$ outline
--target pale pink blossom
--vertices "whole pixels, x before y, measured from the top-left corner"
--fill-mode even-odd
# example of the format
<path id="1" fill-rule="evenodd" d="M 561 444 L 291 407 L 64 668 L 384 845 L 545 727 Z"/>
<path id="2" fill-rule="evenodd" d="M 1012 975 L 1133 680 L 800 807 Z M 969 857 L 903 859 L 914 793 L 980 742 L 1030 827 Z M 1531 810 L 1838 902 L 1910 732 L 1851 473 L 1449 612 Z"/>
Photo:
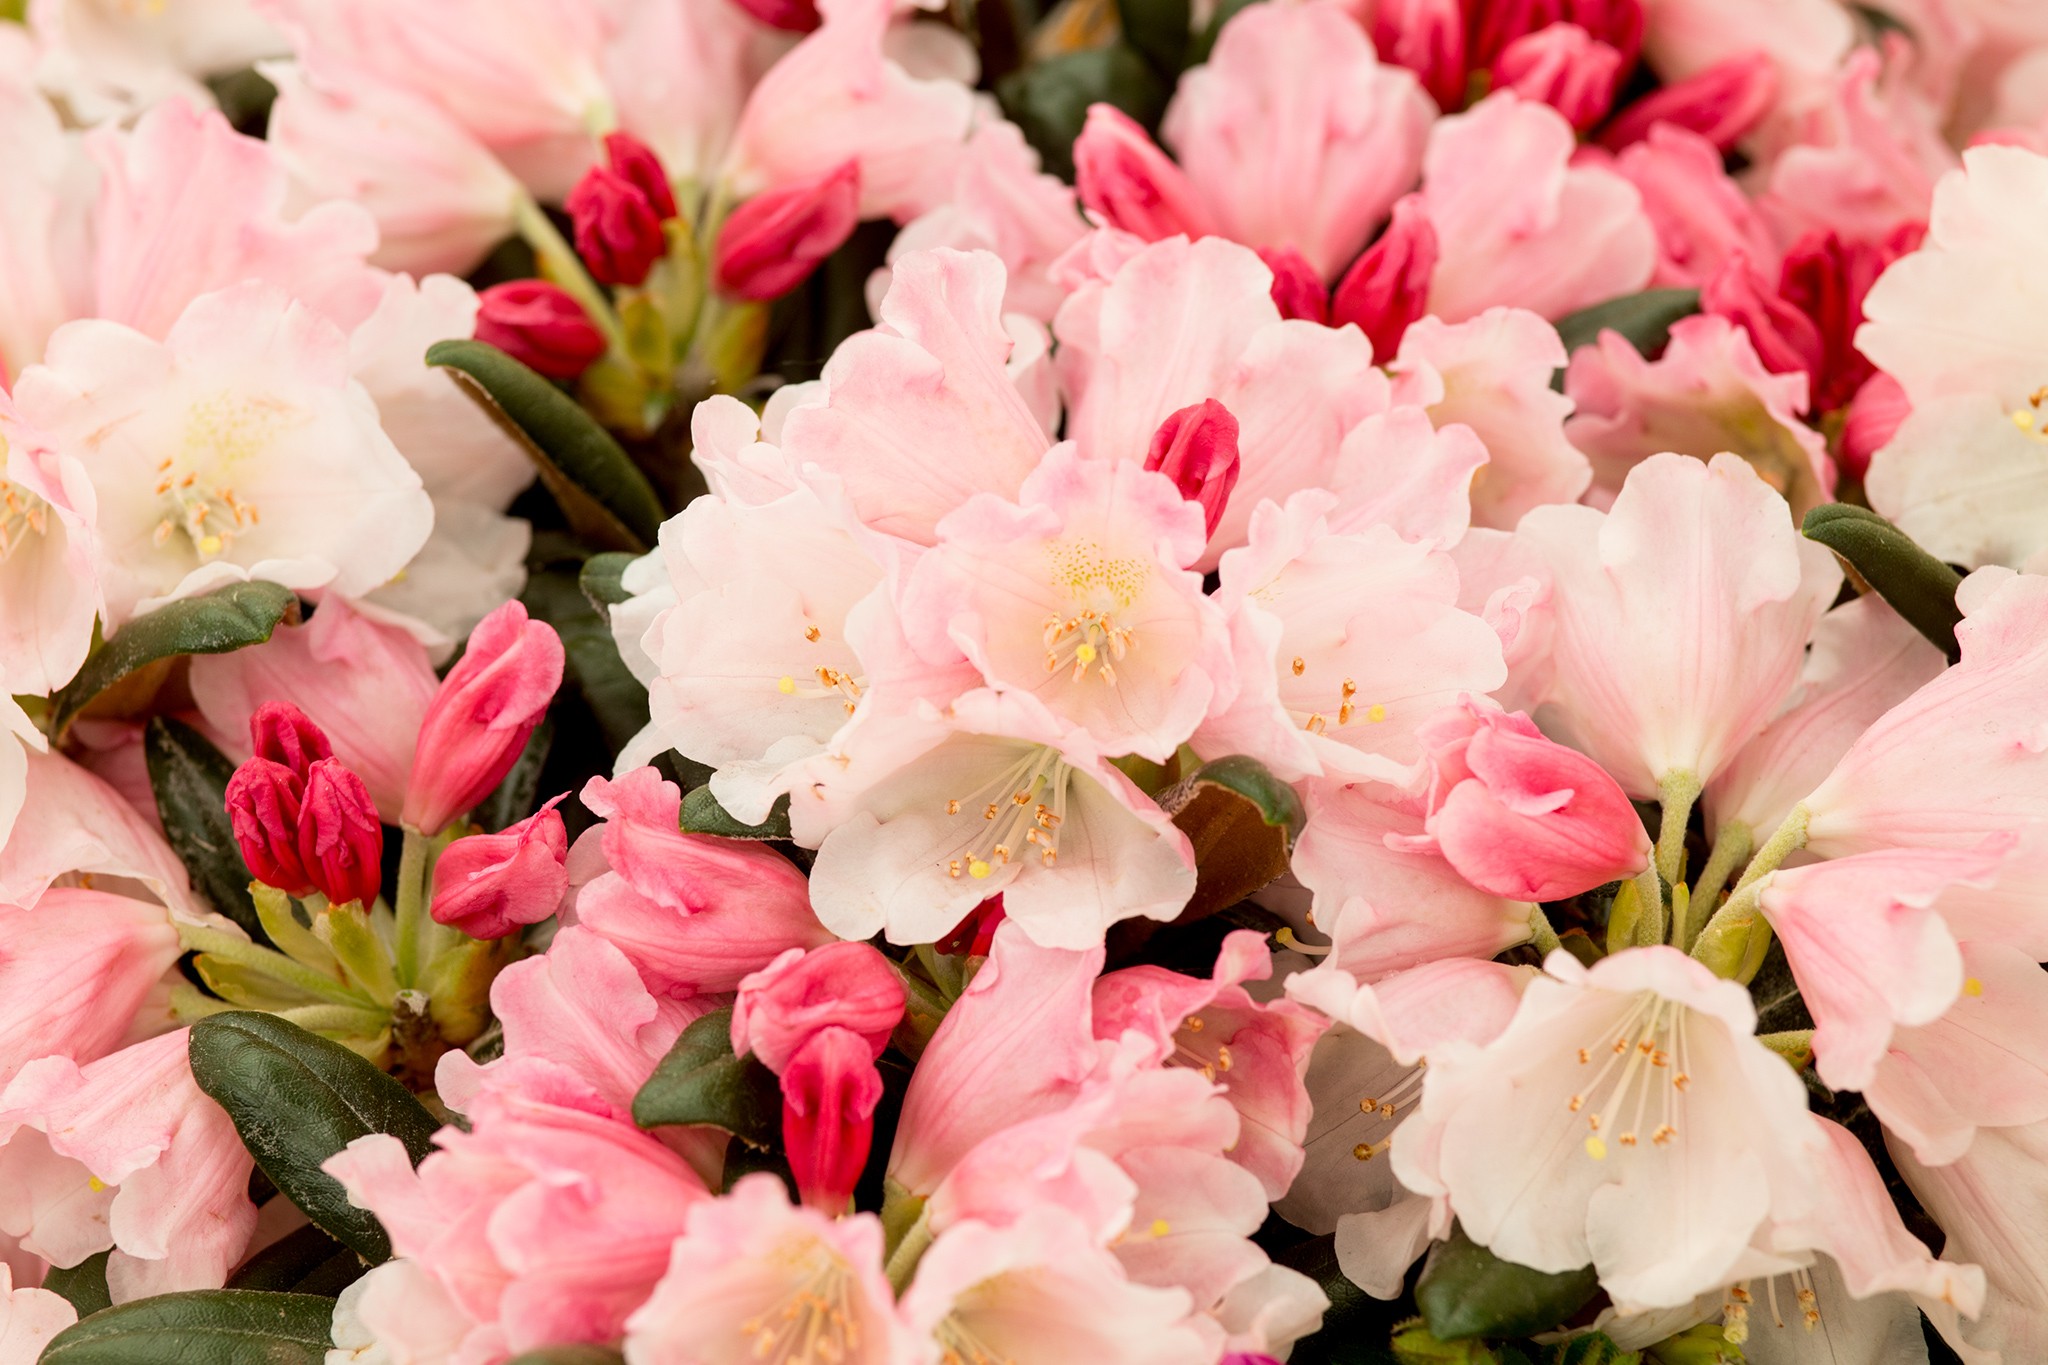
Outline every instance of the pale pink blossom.
<path id="1" fill-rule="evenodd" d="M 906 634 L 920 653 L 940 663 L 963 654 L 997 691 L 1027 693 L 1108 755 L 1132 753 L 1163 762 L 1194 730 L 1204 714 L 1235 690 L 1224 622 L 1192 568 L 1205 544 L 1202 510 L 1184 500 L 1169 478 L 1127 461 L 1087 460 L 1063 442 L 1025 480 L 1014 503 L 992 494 L 976 495 L 937 524 L 937 546 L 921 558 L 899 596 Z"/>
<path id="2" fill-rule="evenodd" d="M 93 248 L 89 220 L 98 177 L 82 150 L 80 134 L 66 131 L 57 113 L 31 79 L 26 51 L 17 69 L 0 70 L 0 133 L 10 148 L 10 192 L 0 206 L 0 237 L 7 249 L 0 253 L 0 386 L 40 357 L 48 336 L 65 321 L 90 311 L 93 292 Z"/>
<path id="3" fill-rule="evenodd" d="M 58 91 L 79 120 L 90 121 L 147 107 L 175 94 L 206 103 L 205 78 L 233 73 L 283 49 L 281 35 L 258 15 L 252 0 L 191 0 L 138 11 L 107 0 L 40 0 L 28 9 L 30 26 L 42 49 L 38 75 L 46 87 Z"/>
<path id="4" fill-rule="evenodd" d="M 80 1065 L 65 1056 L 43 1058 L 24 1067 L 0 1094 L 0 1132 L 10 1133 L 0 1151 L 0 1179 L 23 1195 L 0 1210 L 0 1229 L 58 1266 L 73 1266 L 91 1254 L 111 1248 L 107 1282 L 116 1303 L 171 1291 L 220 1287 L 243 1254 L 257 1217 L 246 1191 L 253 1162 L 227 1115 L 197 1087 L 188 1064 L 186 1031 L 178 1030 Z"/>
<path id="5" fill-rule="evenodd" d="M 1594 164 L 1574 164 L 1572 126 L 1553 109 L 1502 90 L 1465 112 L 1442 120 L 1431 131 L 1423 166 L 1422 201 L 1438 238 L 1439 256 L 1429 293 L 1429 311 L 1449 322 L 1463 321 L 1497 305 L 1520 306 L 1549 319 L 1643 288 L 1652 276 L 1657 255 L 1656 234 L 1634 186 L 1612 171 Z"/>
<path id="6" fill-rule="evenodd" d="M 1221 235 L 1253 247 L 1290 247 L 1298 250 L 1325 283 L 1332 282 L 1365 245 L 1372 231 L 1417 178 L 1432 110 L 1411 72 L 1378 63 L 1364 31 L 1339 5 L 1319 3 L 1246 10 L 1226 24 L 1208 61 L 1183 76 L 1161 126 L 1161 138 L 1177 153 L 1189 183 L 1206 204 Z"/>
<path id="7" fill-rule="evenodd" d="M 1808 407 L 1809 384 L 1804 373 L 1772 374 L 1761 364 L 1747 330 L 1712 315 L 1683 319 L 1672 327 L 1671 341 L 1658 361 L 1648 361 L 1621 335 L 1606 331 L 1597 344 L 1577 351 L 1567 371 L 1566 390 L 1579 409 L 1565 424 L 1566 436 L 1592 460 L 1596 501 L 1612 499 L 1634 467 L 1653 455 L 1670 451 L 1706 460 L 1725 452 L 1740 456 L 1801 512 L 1830 498 L 1835 476 L 1822 436 L 1798 418 Z"/>
<path id="8" fill-rule="evenodd" d="M 89 1064 L 131 1038 L 164 1029 L 149 1016 L 154 991 L 181 954 L 177 930 L 164 906 L 96 890 L 58 886 L 43 894 L 31 908 L 0 905 L 0 939 L 8 945 L 0 959 L 0 1078 L 9 1079 L 32 1059 L 54 1055 Z"/>
<path id="9" fill-rule="evenodd" d="M 202 297 L 185 310 L 162 343 L 114 322 L 91 320 L 69 324 L 51 339 L 45 362 L 20 376 L 14 393 L 22 414 L 77 457 L 95 492 L 106 622 L 110 628 L 167 601 L 251 577 L 360 596 L 397 574 L 427 537 L 433 510 L 419 479 L 382 431 L 373 402 L 348 375 L 346 339 L 331 323 L 268 286 L 249 284 Z"/>
<path id="10" fill-rule="evenodd" d="M 1663 122 L 1650 127 L 1646 136 L 1621 150 L 1612 165 L 1637 188 L 1658 239 L 1658 264 L 1650 285 L 1658 287 L 1697 287 L 1707 282 L 1730 256 L 1739 252 L 1760 266 L 1773 262 L 1777 254 L 1770 232 L 1739 185 L 1726 172 L 1720 148 L 1707 138 L 1683 126 Z"/>
<path id="11" fill-rule="evenodd" d="M 1947 1235 L 1942 1255 L 1982 1266 L 1987 1288 L 1982 1315 L 1960 1332 L 1969 1346 L 2006 1360 L 2026 1359 L 2048 1349 L 2048 1219 L 2048 1124 L 2038 1122 L 2011 1127 L 1983 1129 L 1958 1160 L 1934 1167 L 1919 1160 L 1905 1143 L 1887 1143 L 1894 1162 L 1917 1199 Z"/>
<path id="12" fill-rule="evenodd" d="M 744 1176 L 728 1193 L 693 1207 L 672 1249 L 668 1269 L 645 1304 L 628 1319 L 624 1354 L 631 1365 L 681 1365 L 685 1362 L 766 1359 L 798 1350 L 845 1365 L 897 1365 L 908 1358 L 905 1330 L 896 1317 L 894 1297 L 883 1271 L 883 1227 L 871 1213 L 833 1220 L 811 1209 L 791 1205 L 774 1175 Z"/>
<path id="13" fill-rule="evenodd" d="M 55 1292 L 31 1285 L 15 1286 L 16 1272 L 6 1262 L 0 1262 L 0 1360 L 13 1365 L 32 1365 L 52 1338 L 77 1320 L 77 1311 L 70 1301 Z"/>
<path id="14" fill-rule="evenodd" d="M 1666 82 L 1683 82 L 1732 60 L 1762 53 L 1776 69 L 1777 109 L 1798 108 L 1819 95 L 1850 50 L 1857 34 L 1850 13 L 1829 0 L 1647 0 L 1643 51 L 1646 61 Z"/>
<path id="15" fill-rule="evenodd" d="M 334 1348 L 327 1353 L 327 1365 L 438 1365 L 507 1356 L 503 1334 L 496 1323 L 482 1324 L 462 1309 L 436 1278 L 411 1259 L 397 1258 L 375 1267 L 343 1289 L 337 1299 L 330 1332 Z"/>
<path id="16" fill-rule="evenodd" d="M 0 600 L 7 604 L 0 616 L 0 675 L 14 692 L 48 694 L 69 680 L 86 657 L 101 606 L 93 524 L 97 501 L 79 460 L 57 450 L 20 418 L 10 397 L 0 392 Z"/>
<path id="17" fill-rule="evenodd" d="M 213 915 L 192 889 L 189 874 L 156 825 L 142 816 L 114 787 L 74 761 L 36 746 L 22 751 L 25 770 L 20 811 L 8 840 L 0 846 L 0 903 L 31 907 L 56 883 L 72 874 L 91 874 L 99 888 L 156 897 L 179 922 L 225 926 L 228 922 Z"/>

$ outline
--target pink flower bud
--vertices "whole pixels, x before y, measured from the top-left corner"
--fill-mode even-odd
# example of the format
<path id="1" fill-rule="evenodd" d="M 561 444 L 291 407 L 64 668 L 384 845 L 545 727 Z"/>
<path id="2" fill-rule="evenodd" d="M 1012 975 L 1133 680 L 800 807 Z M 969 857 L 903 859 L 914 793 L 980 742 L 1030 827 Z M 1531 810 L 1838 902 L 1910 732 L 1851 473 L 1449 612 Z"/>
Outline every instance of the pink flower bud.
<path id="1" fill-rule="evenodd" d="M 1150 242 L 1184 234 L 1191 239 L 1214 234 L 1212 219 L 1183 171 L 1156 145 L 1142 127 L 1113 105 L 1098 103 L 1090 107 L 1082 134 L 1074 144 L 1077 192 L 1083 205 L 1114 226 Z"/>
<path id="2" fill-rule="evenodd" d="M 435 866 L 431 918 L 479 940 L 497 939 L 552 916 L 560 907 L 569 885 L 566 863 L 568 843 L 564 823 L 555 809 L 559 796 L 531 816 L 499 832 L 467 836 L 450 843 Z"/>
<path id="3" fill-rule="evenodd" d="M 281 764 L 302 780 L 313 762 L 333 756 L 331 745 L 322 729 L 293 704 L 271 700 L 258 706 L 249 721 L 253 756 Z"/>
<path id="4" fill-rule="evenodd" d="M 727 297 L 766 301 L 782 296 L 802 282 L 816 266 L 846 241 L 859 221 L 860 170 L 858 161 L 849 160 L 827 174 L 767 191 L 746 201 L 726 220 L 719 233 L 715 251 L 714 286 Z"/>
<path id="5" fill-rule="evenodd" d="M 809 32 L 820 26 L 821 19 L 814 0 L 733 0 L 739 7 L 759 21 L 772 27 L 791 32 Z"/>
<path id="6" fill-rule="evenodd" d="M 1835 232 L 1816 230 L 1805 235 L 1788 250 L 1781 267 L 1778 292 L 1788 304 L 1810 319 L 1818 334 L 1820 365 L 1814 372 L 1813 411 L 1827 412 L 1848 404 L 1876 368 L 1855 346 L 1855 337 L 1864 322 L 1863 303 L 1878 277 L 1897 259 L 1918 249 L 1926 233 L 1926 224 L 1909 222 L 1881 242 L 1844 241 Z"/>
<path id="7" fill-rule="evenodd" d="M 1494 68 L 1495 86 L 1509 88 L 1525 98 L 1545 103 L 1558 110 L 1577 130 L 1584 131 L 1603 119 L 1611 108 L 1622 71 L 1622 54 L 1574 24 L 1558 23 L 1517 39 L 1503 50 Z"/>
<path id="8" fill-rule="evenodd" d="M 1445 859 L 1470 883 L 1495 894 L 1520 900 L 1547 901 L 1575 895 L 1614 880 L 1634 875 L 1647 866 L 1652 848 L 1642 821 L 1617 782 L 1591 758 L 1545 738 L 1524 713 L 1506 714 L 1469 698 L 1427 720 L 1419 730 L 1435 770 L 1425 830 Z"/>
<path id="9" fill-rule="evenodd" d="M 1430 282 L 1438 257 L 1437 235 L 1419 195 L 1409 195 L 1396 203 L 1390 223 L 1380 237 L 1356 262 L 1334 291 L 1331 311 L 1333 324 L 1356 323 L 1372 342 L 1374 357 L 1383 362 L 1393 358 L 1409 325 L 1425 313 Z"/>
<path id="10" fill-rule="evenodd" d="M 1002 892 L 981 902 L 952 930 L 934 944 L 936 951 L 944 955 L 985 957 L 989 953 L 996 930 L 1006 918 L 1006 909 Z"/>
<path id="11" fill-rule="evenodd" d="M 873 1057 L 879 1055 L 903 1014 L 906 998 L 902 982 L 882 954 L 864 942 L 836 942 L 810 950 L 792 948 L 740 982 L 732 1022 L 734 1053 L 752 1053 L 779 1075 L 812 1037 L 829 1028 L 843 1029 L 865 1040 Z"/>
<path id="12" fill-rule="evenodd" d="M 867 1161 L 873 1134 L 873 1116 L 884 1089 L 867 1041 L 849 1029 L 827 1028 L 803 1044 L 782 1074 L 783 1132 L 787 1159 L 804 1203 L 832 1215 L 844 1212 Z"/>
<path id="13" fill-rule="evenodd" d="M 565 380 L 577 378 L 607 351 L 607 341 L 579 303 L 560 287 L 543 280 L 517 280 L 493 286 L 480 293 L 474 338 L 494 346 L 547 377 Z"/>
<path id="14" fill-rule="evenodd" d="M 643 181 L 649 177 L 648 168 L 629 152 L 628 173 L 615 163 L 591 168 L 570 192 L 564 204 L 572 220 L 576 247 L 594 279 L 605 285 L 639 285 L 668 248 L 661 222 L 674 213 L 674 205 L 656 161 L 654 173 L 665 195 L 668 212 Z"/>
<path id="15" fill-rule="evenodd" d="M 1725 152 L 1760 122 L 1778 98 L 1778 69 L 1766 53 L 1756 51 L 1730 58 L 1679 82 L 1665 86 L 1622 110 L 1600 135 L 1601 144 L 1615 151 L 1644 139 L 1654 125 L 1662 121 L 1698 134 Z"/>
<path id="16" fill-rule="evenodd" d="M 471 634 L 464 655 L 440 685 L 423 721 L 401 820 L 406 827 L 427 834 L 437 833 L 487 795 L 512 767 L 561 683 L 565 661 L 561 640 L 551 626 L 530 620 L 522 604 L 511 600 L 490 613 Z"/>
<path id="17" fill-rule="evenodd" d="M 1205 534 L 1214 535 L 1240 473 L 1239 425 L 1233 414 L 1217 400 L 1208 399 L 1170 414 L 1154 434 L 1145 463 L 1146 469 L 1166 474 L 1188 501 L 1198 503 L 1204 512 Z"/>
<path id="18" fill-rule="evenodd" d="M 225 805 L 243 861 L 257 881 L 298 897 L 310 893 L 314 885 L 298 852 L 297 837 L 304 788 L 302 779 L 283 763 L 256 757 L 238 767 L 225 789 Z"/>
<path id="19" fill-rule="evenodd" d="M 309 769 L 297 827 L 297 849 L 308 879 L 331 902 L 338 905 L 357 900 L 366 906 L 376 900 L 381 882 L 383 829 L 363 779 L 332 758 L 316 761 Z"/>
<path id="20" fill-rule="evenodd" d="M 1257 248 L 1257 253 L 1273 273 L 1272 298 L 1284 318 L 1306 320 L 1327 325 L 1329 318 L 1328 293 L 1314 269 L 1299 251 L 1291 247 Z"/>
<path id="21" fill-rule="evenodd" d="M 1702 311 L 1726 318 L 1748 332 L 1760 360 L 1771 372 L 1819 375 L 1824 361 L 1823 337 L 1811 319 L 1762 281 L 1741 252 L 1732 253 L 1701 290 Z"/>
<path id="22" fill-rule="evenodd" d="M 1443 112 L 1452 112 L 1463 105 L 1467 84 L 1466 31 L 1460 0 L 1381 0 L 1373 15 L 1371 37 L 1380 60 L 1412 70 Z"/>
<path id="23" fill-rule="evenodd" d="M 1877 372 L 1868 379 L 1846 408 L 1838 452 L 1843 476 L 1860 480 L 1866 475 L 1871 455 L 1891 441 L 1899 426 L 1911 412 L 1911 403 L 1899 382 L 1883 372 Z"/>
<path id="24" fill-rule="evenodd" d="M 678 209 L 666 170 L 657 153 L 643 141 L 625 132 L 612 132 L 603 140 L 610 167 L 638 189 L 662 222 L 677 217 Z"/>

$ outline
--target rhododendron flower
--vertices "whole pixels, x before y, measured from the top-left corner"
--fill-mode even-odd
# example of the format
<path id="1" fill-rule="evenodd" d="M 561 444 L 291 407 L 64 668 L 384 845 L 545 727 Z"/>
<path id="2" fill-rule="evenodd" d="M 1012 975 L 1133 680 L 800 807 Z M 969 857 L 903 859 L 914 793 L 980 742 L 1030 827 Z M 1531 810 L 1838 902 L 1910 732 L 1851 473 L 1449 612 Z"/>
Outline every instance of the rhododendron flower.
<path id="1" fill-rule="evenodd" d="M 110 1052 L 134 1032 L 153 1032 L 145 1009 L 153 991 L 181 954 L 176 928 L 164 906 L 96 890 L 58 886 L 43 894 L 33 907 L 0 906 L 0 937 L 8 945 L 0 963 L 0 1084 L 34 1059 L 57 1055 L 86 1064 Z"/>
<path id="2" fill-rule="evenodd" d="M 554 915 L 570 884 L 565 864 L 569 843 L 561 817 L 553 808 L 559 796 L 535 814 L 496 833 L 473 834 L 451 844 L 436 861 L 432 918 L 478 939 L 498 939 Z"/>
<path id="3" fill-rule="evenodd" d="M 1772 237 L 1748 196 L 1726 171 L 1720 148 L 1710 139 L 1682 125 L 1662 121 L 1649 127 L 1645 136 L 1622 149 L 1612 165 L 1637 188 L 1658 239 L 1658 265 L 1651 283 L 1662 288 L 1705 285 L 1738 252 L 1759 268 L 1775 261 L 1777 253 Z"/>
<path id="4" fill-rule="evenodd" d="M 510 601 L 493 612 L 473 631 L 463 656 L 441 684 L 421 719 L 416 754 L 401 814 L 402 824 L 421 833 L 437 833 L 488 795 L 514 765 L 562 680 L 565 656 L 562 643 L 553 626 L 529 619 L 523 605 Z"/>
<path id="5" fill-rule="evenodd" d="M 53 1337 L 77 1320 L 77 1311 L 70 1301 L 53 1291 L 30 1285 L 15 1287 L 16 1272 L 4 1261 L 0 1261 L 0 1359 L 34 1361 Z"/>
<path id="6" fill-rule="evenodd" d="M 224 926 L 193 891 L 188 871 L 157 829 L 109 783 L 63 755 L 31 749 L 23 753 L 26 768 L 22 804 L 11 835 L 0 846 L 0 903 L 31 907 L 59 881 L 77 873 L 130 881 L 167 907 L 178 922 Z"/>
<path id="7" fill-rule="evenodd" d="M 75 675 L 92 642 L 94 620 L 101 608 L 92 524 L 97 503 L 80 462 L 56 450 L 20 418 L 10 397 L 0 392 L 0 598 L 8 607 L 0 616 L 0 675 L 12 690 L 40 695 L 51 692 Z"/>

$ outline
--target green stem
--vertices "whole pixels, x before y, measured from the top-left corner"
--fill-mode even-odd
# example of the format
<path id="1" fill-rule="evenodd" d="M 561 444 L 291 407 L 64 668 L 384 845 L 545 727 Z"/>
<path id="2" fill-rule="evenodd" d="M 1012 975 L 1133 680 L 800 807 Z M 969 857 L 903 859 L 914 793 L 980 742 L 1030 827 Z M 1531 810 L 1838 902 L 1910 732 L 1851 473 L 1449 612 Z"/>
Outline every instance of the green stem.
<path id="1" fill-rule="evenodd" d="M 561 235 L 540 205 L 529 196 L 521 195 L 515 209 L 515 224 L 520 235 L 533 249 L 545 268 L 544 273 L 578 301 L 606 338 L 613 353 L 623 358 L 627 354 L 624 331 L 609 298 L 591 277 L 572 247 Z"/>
<path id="2" fill-rule="evenodd" d="M 916 1222 L 912 1224 L 888 1256 L 885 1271 L 892 1287 L 900 1295 L 907 1287 L 922 1256 L 932 1243 L 933 1235 L 928 1216 L 921 1212 Z"/>
<path id="3" fill-rule="evenodd" d="M 1655 945 L 1664 943 L 1667 927 L 1662 885 L 1657 869 L 1653 863 L 1638 874 L 1635 883 L 1639 900 L 1639 919 L 1634 939 L 1637 945 Z"/>
<path id="4" fill-rule="evenodd" d="M 420 967 L 419 942 L 427 907 L 428 856 L 434 840 L 409 829 L 404 831 L 400 865 L 397 876 L 395 918 L 395 971 L 397 986 L 411 988 L 418 984 Z"/>
<path id="5" fill-rule="evenodd" d="M 1754 946 L 1761 916 L 1761 883 L 1757 882 L 1738 889 L 1714 914 L 1699 934 L 1690 953 L 1720 975 L 1732 979 L 1739 979 L 1744 970 L 1755 971 L 1749 964 L 1752 957 L 1760 961 L 1760 951 Z"/>
<path id="6" fill-rule="evenodd" d="M 1529 923 L 1531 942 L 1546 960 L 1552 952 L 1559 951 L 1562 947 L 1560 938 L 1540 906 L 1531 905 Z"/>
<path id="7" fill-rule="evenodd" d="M 1707 861 L 1692 892 L 1691 906 L 1711 908 L 1735 868 L 1749 858 L 1754 846 L 1754 832 L 1746 823 L 1732 820 L 1724 823 L 1718 831 Z M 1692 944 L 1689 937 L 1677 945 L 1689 951 Z"/>
<path id="8" fill-rule="evenodd" d="M 1793 852 L 1805 845 L 1807 837 L 1808 812 L 1803 803 L 1794 807 L 1770 838 L 1751 860 L 1734 888 L 1738 894 L 1775 869 Z"/>
<path id="9" fill-rule="evenodd" d="M 368 1007 L 374 1003 L 359 991 L 309 968 L 278 952 L 255 945 L 240 937 L 200 926 L 184 924 L 178 926 L 180 942 L 185 948 L 233 963 L 320 997 L 345 1004 Z"/>
<path id="10" fill-rule="evenodd" d="M 1659 784 L 1661 811 L 1660 829 L 1656 847 L 1656 864 L 1665 883 L 1674 886 L 1680 881 L 1686 829 L 1692 809 L 1701 791 L 1701 785 L 1696 775 L 1687 769 L 1663 774 Z"/>

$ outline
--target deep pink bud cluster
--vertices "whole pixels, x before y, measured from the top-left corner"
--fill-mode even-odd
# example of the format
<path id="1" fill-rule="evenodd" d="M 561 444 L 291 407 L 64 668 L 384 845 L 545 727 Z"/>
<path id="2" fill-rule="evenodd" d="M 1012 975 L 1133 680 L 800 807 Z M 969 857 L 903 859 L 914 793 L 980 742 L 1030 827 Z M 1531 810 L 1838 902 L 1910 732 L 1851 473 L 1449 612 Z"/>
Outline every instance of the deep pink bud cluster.
<path id="1" fill-rule="evenodd" d="M 1171 413 L 1154 434 L 1145 463 L 1147 469 L 1165 474 L 1187 499 L 1203 509 L 1206 535 L 1214 535 L 1240 474 L 1239 425 L 1234 415 L 1218 400 L 1209 399 Z"/>
<path id="2" fill-rule="evenodd" d="M 1378 240 L 1357 260 L 1334 290 L 1330 317 L 1333 325 L 1356 324 L 1372 342 L 1374 358 L 1383 363 L 1393 358 L 1408 327 L 1426 313 L 1429 284 L 1438 259 L 1438 238 L 1420 197 L 1412 194 L 1395 204 L 1391 221 Z"/>
<path id="3" fill-rule="evenodd" d="M 304 713 L 288 703 L 268 702 L 259 707 L 250 720 L 253 757 L 236 770 L 226 789 L 226 808 L 244 861 L 258 881 L 298 897 L 318 892 L 335 904 L 375 901 L 380 887 L 384 831 L 362 778 L 333 757 L 328 737 Z"/>
<path id="4" fill-rule="evenodd" d="M 772 300 L 794 289 L 830 254 L 844 244 L 859 222 L 860 171 L 858 161 L 850 160 L 826 174 L 771 189 L 746 201 L 726 220 L 719 233 L 714 260 L 714 287 L 729 297 L 751 300 Z"/>
<path id="5" fill-rule="evenodd" d="M 473 630 L 462 658 L 442 682 L 423 721 L 401 819 L 407 828 L 431 835 L 480 802 L 510 771 L 561 683 L 565 661 L 562 641 L 550 625 L 530 620 L 523 606 L 512 600 L 491 613 Z"/>
<path id="6" fill-rule="evenodd" d="M 1272 297 L 1283 318 L 1303 320 L 1324 324 L 1329 322 L 1329 295 L 1317 273 L 1300 251 L 1292 247 L 1257 248 L 1257 254 L 1273 273 Z"/>
<path id="7" fill-rule="evenodd" d="M 1074 144 L 1077 192 L 1082 205 L 1111 225 L 1151 242 L 1182 234 L 1192 239 L 1212 234 L 1215 225 L 1181 170 L 1133 119 L 1110 104 L 1091 105 L 1082 134 Z"/>
<path id="8" fill-rule="evenodd" d="M 607 163 L 590 168 L 564 201 L 573 223 L 575 243 L 593 278 L 606 285 L 638 285 L 645 280 L 654 263 L 667 253 L 667 240 L 661 224 L 678 214 L 673 192 L 657 155 L 645 144 L 625 133 L 612 133 L 605 140 Z"/>
<path id="9" fill-rule="evenodd" d="M 1611 110 L 1615 94 L 1640 53 L 1646 17 L 1642 0 L 1383 0 L 1374 10 L 1370 32 L 1380 59 L 1412 70 L 1443 112 L 1456 111 L 1480 90 L 1510 88 L 1525 98 L 1553 105 L 1581 131 L 1601 122 Z"/>
<path id="10" fill-rule="evenodd" d="M 562 288 L 546 281 L 527 279 L 495 285 L 481 292 L 474 334 L 476 339 L 494 346 L 549 378 L 575 379 L 606 353 L 607 341 L 580 304 Z"/>
<path id="11" fill-rule="evenodd" d="M 1700 135 L 1725 152 L 1759 123 L 1778 98 L 1778 69 L 1768 55 L 1760 51 L 1729 58 L 1684 80 L 1662 87 L 1620 111 L 1600 135 L 1600 143 L 1615 151 L 1644 139 L 1656 123 L 1668 123 Z"/>

